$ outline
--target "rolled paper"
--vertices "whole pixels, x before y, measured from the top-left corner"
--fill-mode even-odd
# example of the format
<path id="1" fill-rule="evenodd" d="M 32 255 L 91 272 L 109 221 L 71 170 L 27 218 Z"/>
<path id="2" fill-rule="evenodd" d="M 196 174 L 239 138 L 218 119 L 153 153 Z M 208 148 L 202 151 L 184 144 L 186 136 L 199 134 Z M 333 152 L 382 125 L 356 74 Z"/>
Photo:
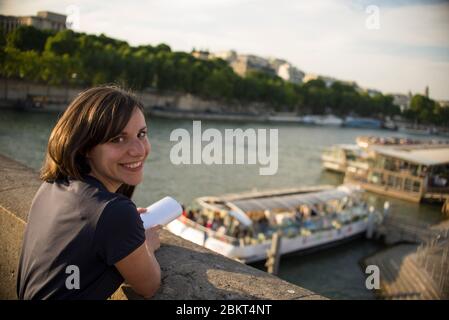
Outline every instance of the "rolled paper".
<path id="1" fill-rule="evenodd" d="M 174 199 L 168 196 L 160 200 L 147 207 L 147 212 L 140 214 L 145 229 L 153 227 L 157 225 L 165 225 L 167 224 L 181 215 L 183 210 L 180 204 Z"/>

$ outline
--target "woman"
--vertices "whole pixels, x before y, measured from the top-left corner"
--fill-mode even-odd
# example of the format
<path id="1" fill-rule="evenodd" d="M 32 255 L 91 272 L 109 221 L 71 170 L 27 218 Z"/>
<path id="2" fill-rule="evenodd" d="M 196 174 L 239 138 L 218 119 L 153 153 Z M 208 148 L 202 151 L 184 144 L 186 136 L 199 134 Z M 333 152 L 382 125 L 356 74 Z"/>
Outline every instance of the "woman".
<path id="1" fill-rule="evenodd" d="M 124 280 L 138 293 L 146 298 L 153 296 L 160 284 L 160 267 L 153 253 L 160 247 L 157 227 L 145 231 L 139 213 L 146 209 L 137 208 L 130 199 L 136 185 L 142 181 L 144 164 L 151 147 L 147 137 L 147 130 L 142 105 L 130 94 L 116 87 L 95 87 L 79 94 L 60 118 L 50 136 L 44 165 L 41 171 L 43 183 L 34 198 L 30 209 L 18 270 L 17 291 L 19 299 L 106 299 L 117 290 Z"/>

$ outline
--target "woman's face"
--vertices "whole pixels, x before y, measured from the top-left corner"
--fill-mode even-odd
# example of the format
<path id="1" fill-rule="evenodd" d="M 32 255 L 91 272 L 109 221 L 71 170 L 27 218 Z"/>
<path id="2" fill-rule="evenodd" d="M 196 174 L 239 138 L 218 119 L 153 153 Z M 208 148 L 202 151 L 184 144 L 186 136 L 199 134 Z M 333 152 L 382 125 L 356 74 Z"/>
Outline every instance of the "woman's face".
<path id="1" fill-rule="evenodd" d="M 140 109 L 135 108 L 131 117 L 126 126 L 120 134 L 104 144 L 100 144 L 91 149 L 87 154 L 87 158 L 91 168 L 90 174 L 102 182 L 110 192 L 115 192 L 122 184 L 126 184 L 134 186 L 139 184 L 143 178 L 143 169 L 145 160 L 149 154 L 151 147 L 147 135 L 147 129 L 144 116 Z"/>

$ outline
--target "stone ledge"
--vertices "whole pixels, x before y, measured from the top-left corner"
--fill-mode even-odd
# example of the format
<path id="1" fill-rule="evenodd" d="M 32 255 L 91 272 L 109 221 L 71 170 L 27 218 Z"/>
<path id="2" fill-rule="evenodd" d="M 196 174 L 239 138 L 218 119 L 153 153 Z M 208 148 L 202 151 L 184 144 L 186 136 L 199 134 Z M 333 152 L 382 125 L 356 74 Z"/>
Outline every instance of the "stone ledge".
<path id="1" fill-rule="evenodd" d="M 161 266 L 162 276 L 162 285 L 158 292 L 153 298 L 157 300 L 174 299 L 285 299 L 326 299 L 306 289 L 305 289 L 282 280 L 269 274 L 225 257 L 172 234 L 165 230 L 161 231 L 161 248 L 155 253 Z M 35 193 L 41 184 L 37 173 L 16 161 L 4 156 L 0 155 L 0 227 L 2 231 L 0 235 L 0 299 L 16 299 L 16 272 L 28 211 Z M 110 299 L 142 299 L 124 284 Z"/>

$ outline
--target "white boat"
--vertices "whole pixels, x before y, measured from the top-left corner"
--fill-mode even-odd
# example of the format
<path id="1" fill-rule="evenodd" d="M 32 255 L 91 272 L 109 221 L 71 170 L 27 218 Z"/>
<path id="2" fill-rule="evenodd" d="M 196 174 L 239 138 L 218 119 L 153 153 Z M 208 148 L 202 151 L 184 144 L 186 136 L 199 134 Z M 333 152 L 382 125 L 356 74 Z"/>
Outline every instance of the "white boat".
<path id="1" fill-rule="evenodd" d="M 315 124 L 319 125 L 328 126 L 342 126 L 343 122 L 343 120 L 333 115 L 328 115 L 319 117 L 315 120 Z"/>
<path id="2" fill-rule="evenodd" d="M 323 167 L 328 170 L 344 173 L 348 166 L 367 170 L 369 165 L 368 161 L 369 155 L 364 149 L 359 146 L 355 144 L 338 144 L 326 149 L 325 149 L 321 157 Z"/>
<path id="3" fill-rule="evenodd" d="M 307 190 L 303 189 L 280 190 L 269 192 L 258 192 L 247 194 L 237 194 L 218 197 L 203 197 L 196 199 L 197 212 L 192 210 L 167 225 L 167 229 L 173 233 L 195 243 L 203 246 L 228 257 L 247 263 L 267 259 L 267 252 L 271 246 L 272 235 L 279 231 L 282 238 L 280 248 L 280 254 L 286 254 L 326 245 L 364 233 L 374 220 L 370 214 L 374 208 L 369 209 L 362 199 L 362 190 L 356 186 L 345 185 L 336 188 L 326 187 Z M 206 227 L 204 224 L 204 218 L 209 219 Z M 212 217 L 217 225 L 211 223 Z"/>
<path id="4" fill-rule="evenodd" d="M 307 115 L 302 118 L 302 123 L 307 124 L 317 125 L 326 126 L 340 126 L 343 124 L 343 120 L 333 115 L 323 115 L 325 116 L 319 115 Z"/>
<path id="5" fill-rule="evenodd" d="M 399 127 L 399 131 L 407 134 L 416 135 L 422 135 L 426 136 L 434 134 L 438 134 L 438 130 L 437 129 L 433 127 L 419 126 L 401 126 L 403 127 Z"/>

